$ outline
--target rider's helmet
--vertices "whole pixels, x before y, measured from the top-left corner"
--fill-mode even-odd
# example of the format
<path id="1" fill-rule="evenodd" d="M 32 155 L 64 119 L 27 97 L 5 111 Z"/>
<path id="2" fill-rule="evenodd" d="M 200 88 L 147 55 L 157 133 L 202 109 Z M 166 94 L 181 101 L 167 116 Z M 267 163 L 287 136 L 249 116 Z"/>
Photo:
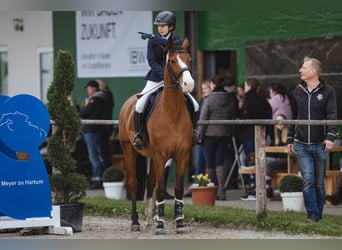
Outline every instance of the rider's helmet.
<path id="1" fill-rule="evenodd" d="M 155 18 L 154 25 L 171 25 L 176 26 L 176 18 L 174 14 L 170 11 L 161 11 Z"/>

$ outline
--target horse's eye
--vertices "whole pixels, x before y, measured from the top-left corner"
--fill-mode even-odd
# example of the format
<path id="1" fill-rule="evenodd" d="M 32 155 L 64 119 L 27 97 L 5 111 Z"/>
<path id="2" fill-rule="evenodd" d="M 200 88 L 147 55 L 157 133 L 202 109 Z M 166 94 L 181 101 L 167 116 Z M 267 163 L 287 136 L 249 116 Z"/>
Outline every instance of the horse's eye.
<path id="1" fill-rule="evenodd" d="M 174 60 L 170 60 L 168 61 L 172 64 L 175 64 L 175 61 Z"/>

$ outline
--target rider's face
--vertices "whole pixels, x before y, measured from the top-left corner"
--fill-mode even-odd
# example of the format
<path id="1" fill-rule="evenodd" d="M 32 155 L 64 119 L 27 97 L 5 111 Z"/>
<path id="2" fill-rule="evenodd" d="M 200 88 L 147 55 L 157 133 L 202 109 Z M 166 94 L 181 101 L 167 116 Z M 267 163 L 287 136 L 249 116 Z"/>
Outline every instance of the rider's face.
<path id="1" fill-rule="evenodd" d="M 171 30 L 170 31 L 170 26 L 168 25 L 158 25 L 158 31 L 161 36 L 167 36 Z"/>

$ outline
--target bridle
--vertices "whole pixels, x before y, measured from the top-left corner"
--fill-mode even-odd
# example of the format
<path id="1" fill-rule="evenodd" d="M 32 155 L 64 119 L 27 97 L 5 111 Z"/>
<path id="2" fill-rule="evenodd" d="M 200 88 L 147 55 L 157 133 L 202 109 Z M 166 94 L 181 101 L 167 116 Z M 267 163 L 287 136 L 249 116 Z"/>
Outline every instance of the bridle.
<path id="1" fill-rule="evenodd" d="M 173 83 L 172 85 L 164 86 L 164 88 L 174 88 L 179 87 L 181 86 L 179 82 L 179 78 L 185 71 L 189 71 L 191 70 L 187 67 L 183 67 L 178 73 L 174 72 L 174 71 L 171 66 L 170 60 L 168 60 L 167 65 L 168 72 L 169 72 L 172 79 Z M 177 53 L 184 53 L 189 54 L 187 50 L 173 50 L 170 52 Z"/>

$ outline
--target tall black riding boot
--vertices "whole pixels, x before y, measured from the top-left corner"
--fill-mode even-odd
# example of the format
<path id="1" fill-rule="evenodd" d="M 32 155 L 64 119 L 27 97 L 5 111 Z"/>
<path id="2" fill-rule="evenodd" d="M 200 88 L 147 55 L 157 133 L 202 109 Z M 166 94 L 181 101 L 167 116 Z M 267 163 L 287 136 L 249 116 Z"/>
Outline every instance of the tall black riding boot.
<path id="1" fill-rule="evenodd" d="M 169 172 L 169 168 L 171 167 L 166 167 L 164 171 L 165 171 L 164 174 L 165 190 L 164 199 L 174 199 L 174 196 L 170 195 L 167 191 L 167 184 Z"/>
<path id="2" fill-rule="evenodd" d="M 144 139 L 142 132 L 143 124 L 143 113 L 139 113 L 135 111 L 134 114 L 134 124 L 136 133 L 134 137 L 134 145 L 137 150 L 140 150 L 145 146 Z"/>

